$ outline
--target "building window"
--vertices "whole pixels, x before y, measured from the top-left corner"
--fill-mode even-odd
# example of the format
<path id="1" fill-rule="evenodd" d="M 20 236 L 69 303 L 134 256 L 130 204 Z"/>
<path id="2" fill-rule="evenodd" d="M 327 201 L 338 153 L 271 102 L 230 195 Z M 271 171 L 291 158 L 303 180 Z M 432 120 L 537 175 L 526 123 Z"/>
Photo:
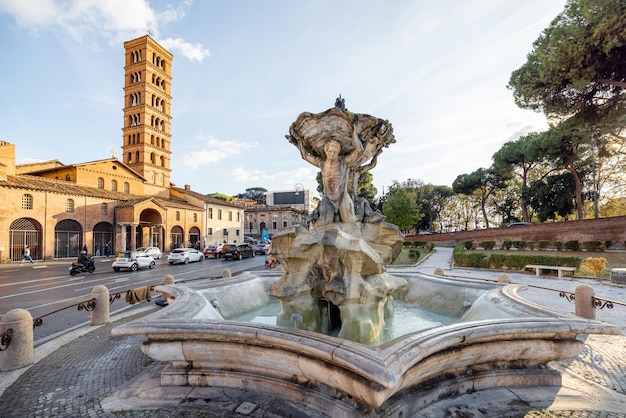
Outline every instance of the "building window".
<path id="1" fill-rule="evenodd" d="M 175 215 L 175 219 L 176 221 L 180 221 L 180 212 L 178 211 L 176 211 Z"/>
<path id="2" fill-rule="evenodd" d="M 129 184 L 128 182 L 124 182 L 123 186 L 123 190 L 125 193 L 129 193 L 130 192 L 129 189 Z"/>
<path id="3" fill-rule="evenodd" d="M 213 234 L 213 227 L 212 229 L 211 227 L 207 229 L 207 235 L 212 236 Z"/>
<path id="4" fill-rule="evenodd" d="M 24 194 L 22 197 L 22 209 L 26 209 L 31 210 L 33 209 L 33 199 L 32 195 L 28 194 Z"/>
<path id="5" fill-rule="evenodd" d="M 71 178 L 69 174 L 66 174 L 65 179 L 65 181 L 71 181 Z"/>
<path id="6" fill-rule="evenodd" d="M 241 217 L 240 217 L 241 215 L 238 211 L 237 213 L 237 222 L 240 222 L 241 221 Z"/>
<path id="7" fill-rule="evenodd" d="M 74 211 L 74 201 L 71 199 L 67 199 L 65 205 L 65 212 L 69 213 L 73 213 Z"/>
<path id="8" fill-rule="evenodd" d="M 233 212 L 231 211 L 229 211 L 229 219 L 227 220 L 232 221 L 233 221 Z"/>
<path id="9" fill-rule="evenodd" d="M 251 222 L 249 222 L 249 228 L 247 229 L 252 230 L 253 228 L 253 223 Z"/>
<path id="10" fill-rule="evenodd" d="M 213 208 L 209 208 L 209 212 L 208 215 L 209 219 L 213 219 Z"/>
<path id="11" fill-rule="evenodd" d="M 278 222 L 274 221 L 272 223 L 272 229 L 276 230 L 277 228 L 277 223 Z"/>
<path id="12" fill-rule="evenodd" d="M 287 221 L 283 221 L 283 228 L 286 228 L 288 226 Z"/>
<path id="13" fill-rule="evenodd" d="M 238 229 L 236 229 L 236 236 L 240 236 L 240 230 Z"/>
<path id="14" fill-rule="evenodd" d="M 100 177 L 97 179 L 98 185 L 98 189 L 103 189 L 104 187 L 104 179 Z"/>
<path id="15" fill-rule="evenodd" d="M 197 215 L 195 212 L 193 215 L 193 222 L 197 222 Z"/>
<path id="16" fill-rule="evenodd" d="M 218 220 L 222 220 L 222 210 L 220 209 L 218 209 Z"/>
<path id="17" fill-rule="evenodd" d="M 101 206 L 101 214 L 103 215 L 107 215 L 108 213 L 108 204 L 106 203 L 102 203 Z"/>
<path id="18" fill-rule="evenodd" d="M 117 191 L 117 182 L 116 180 L 112 180 L 111 183 L 111 191 Z"/>

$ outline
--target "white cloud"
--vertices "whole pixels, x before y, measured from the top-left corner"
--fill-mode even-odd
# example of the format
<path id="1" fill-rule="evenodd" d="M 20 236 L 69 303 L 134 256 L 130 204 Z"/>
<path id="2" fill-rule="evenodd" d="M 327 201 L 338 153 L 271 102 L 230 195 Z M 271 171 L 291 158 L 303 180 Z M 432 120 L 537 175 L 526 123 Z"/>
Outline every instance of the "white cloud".
<path id="1" fill-rule="evenodd" d="M 242 152 L 247 149 L 257 146 L 257 143 L 253 142 L 247 142 L 231 140 L 231 141 L 217 139 L 212 137 L 202 139 L 203 149 L 196 151 L 190 151 L 184 152 L 183 165 L 190 168 L 194 169 L 210 163 L 214 163 L 241 153 Z"/>
<path id="2" fill-rule="evenodd" d="M 183 40 L 182 38 L 178 38 L 174 39 L 170 38 L 165 38 L 167 39 L 160 40 L 159 44 L 171 52 L 177 50 L 181 52 L 184 57 L 192 61 L 195 60 L 202 62 L 205 57 L 209 57 L 210 53 L 208 49 L 204 49 L 201 44 L 192 44 Z"/>
<path id="3" fill-rule="evenodd" d="M 167 25 L 184 18 L 191 4 L 191 0 L 185 0 L 177 8 L 167 4 L 165 11 L 155 12 L 146 0 L 73 0 L 69 1 L 53 0 L 32 0 L 26 1 L 0 0 L 0 13 L 11 15 L 19 27 L 26 29 L 32 34 L 38 35 L 39 31 L 50 28 L 59 28 L 78 42 L 92 42 L 100 36 L 112 45 L 118 46 L 125 41 L 150 33 L 154 38 L 158 37 L 161 24 Z M 210 56 L 209 50 L 204 48 L 201 44 L 192 44 L 179 37 L 175 39 L 169 38 L 159 42 L 166 48 L 180 51 L 185 58 L 201 62 L 204 58 Z"/>

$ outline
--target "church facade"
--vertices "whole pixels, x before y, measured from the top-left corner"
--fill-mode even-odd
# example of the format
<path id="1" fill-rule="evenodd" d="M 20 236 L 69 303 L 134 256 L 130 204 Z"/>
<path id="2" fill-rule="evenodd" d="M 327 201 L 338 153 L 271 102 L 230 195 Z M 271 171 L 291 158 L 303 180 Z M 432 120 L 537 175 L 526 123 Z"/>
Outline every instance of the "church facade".
<path id="1" fill-rule="evenodd" d="M 42 260 L 75 258 L 85 245 L 92 255 L 114 254 L 122 250 L 156 245 L 164 252 L 180 246 L 201 246 L 218 242 L 243 242 L 244 208 L 239 206 L 192 191 L 190 186 L 177 187 L 171 183 L 171 67 L 173 56 L 147 35 L 125 43 L 125 63 L 122 156 L 70 165 L 66 165 L 57 160 L 17 165 L 15 159 L 15 145 L 5 141 L 0 141 L 0 263 L 19 261 L 23 247 L 28 244 L 34 259 Z"/>

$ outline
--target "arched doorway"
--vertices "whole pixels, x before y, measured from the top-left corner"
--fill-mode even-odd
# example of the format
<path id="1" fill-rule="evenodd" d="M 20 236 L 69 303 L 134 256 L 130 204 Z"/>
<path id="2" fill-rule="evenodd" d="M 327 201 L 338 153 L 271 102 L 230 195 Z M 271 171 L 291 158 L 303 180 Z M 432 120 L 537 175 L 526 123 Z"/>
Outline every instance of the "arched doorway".
<path id="1" fill-rule="evenodd" d="M 41 247 L 42 231 L 42 227 L 36 220 L 29 218 L 20 218 L 12 222 L 10 226 L 10 238 L 9 259 L 12 261 L 20 261 L 22 252 L 25 246 L 28 245 L 31 251 L 31 257 L 36 260 L 38 259 L 42 259 L 43 255 Z"/>
<path id="2" fill-rule="evenodd" d="M 108 255 L 104 253 L 108 244 L 109 255 L 114 247 L 113 240 L 114 236 L 113 231 L 113 227 L 110 223 L 106 222 L 100 222 L 94 226 L 93 231 L 93 243 L 92 254 L 99 256 Z"/>
<path id="3" fill-rule="evenodd" d="M 183 244 L 184 241 L 183 230 L 180 226 L 175 226 L 171 229 L 170 238 L 170 249 L 180 248 Z"/>
<path id="4" fill-rule="evenodd" d="M 140 214 L 140 221 L 139 228 L 142 234 L 138 237 L 137 246 L 150 247 L 157 247 L 164 251 L 165 249 L 163 244 L 164 238 L 164 230 L 162 224 L 162 216 L 157 210 L 151 209 L 145 209 Z"/>
<path id="5" fill-rule="evenodd" d="M 82 227 L 77 221 L 69 219 L 59 221 L 55 227 L 54 252 L 54 258 L 64 258 L 77 257 L 82 247 Z"/>
<path id="6" fill-rule="evenodd" d="M 200 229 L 196 227 L 192 227 L 189 231 L 189 247 L 199 249 L 200 247 Z"/>

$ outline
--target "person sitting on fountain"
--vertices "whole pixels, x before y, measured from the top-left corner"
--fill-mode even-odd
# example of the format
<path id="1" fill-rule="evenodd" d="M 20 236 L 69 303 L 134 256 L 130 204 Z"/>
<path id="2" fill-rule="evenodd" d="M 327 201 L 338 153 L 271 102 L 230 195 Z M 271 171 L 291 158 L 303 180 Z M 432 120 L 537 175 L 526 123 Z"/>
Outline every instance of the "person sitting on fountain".
<path id="1" fill-rule="evenodd" d="M 324 148 L 325 158 L 318 157 L 307 152 L 304 146 L 303 142 L 298 142 L 298 146 L 303 159 L 320 168 L 322 175 L 322 180 L 324 188 L 324 196 L 320 204 L 318 216 L 315 221 L 325 225 L 336 221 L 348 223 L 356 222 L 354 206 L 354 203 L 348 192 L 348 188 L 349 166 L 362 150 L 362 144 L 355 134 L 353 137 L 355 147 L 352 152 L 344 156 L 341 155 L 342 147 L 340 142 L 335 139 L 330 139 L 324 143 Z"/>

